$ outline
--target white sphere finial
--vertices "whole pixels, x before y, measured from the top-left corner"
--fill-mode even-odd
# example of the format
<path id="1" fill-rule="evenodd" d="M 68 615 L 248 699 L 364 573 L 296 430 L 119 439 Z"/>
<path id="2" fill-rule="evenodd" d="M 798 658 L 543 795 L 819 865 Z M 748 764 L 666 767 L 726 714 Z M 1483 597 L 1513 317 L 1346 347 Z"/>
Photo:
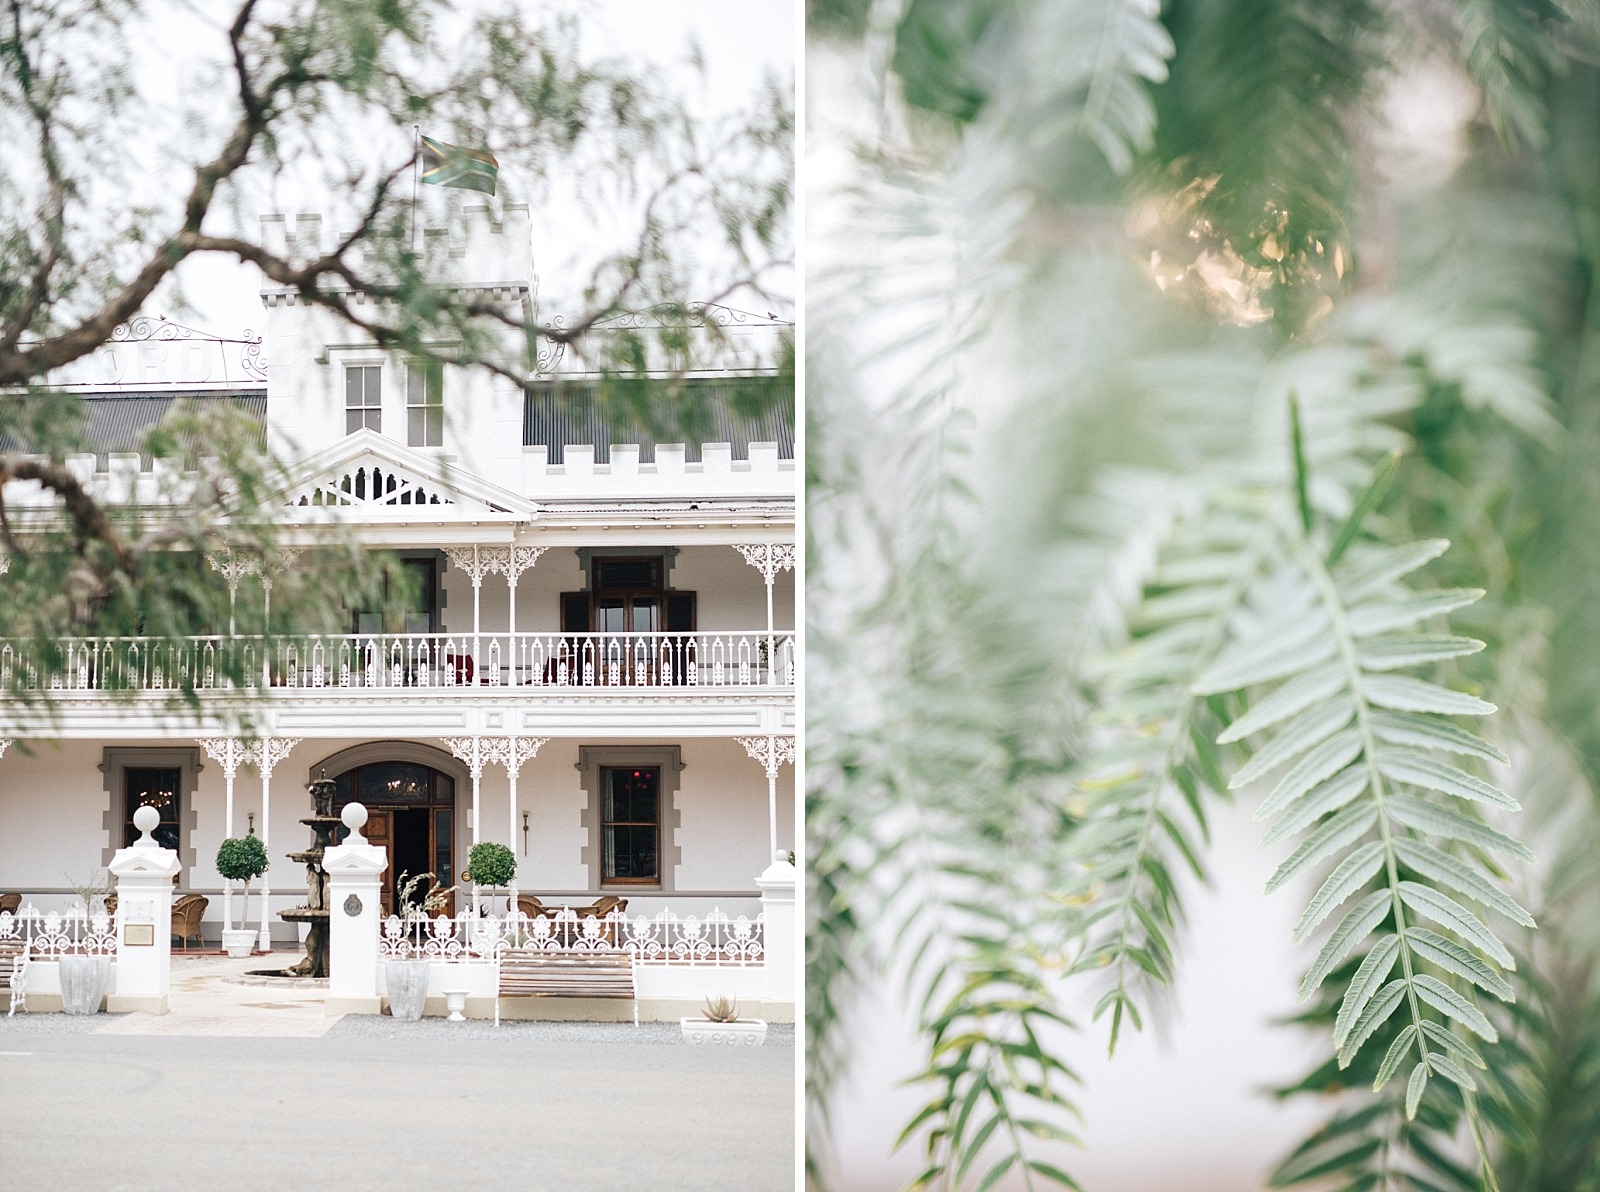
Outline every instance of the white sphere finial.
<path id="1" fill-rule="evenodd" d="M 352 835 L 362 837 L 362 829 L 368 820 L 369 815 L 365 805 L 357 801 L 353 801 L 345 806 L 341 814 L 342 821 Z"/>
<path id="2" fill-rule="evenodd" d="M 134 811 L 132 818 L 134 825 L 142 834 L 139 840 L 134 843 L 138 846 L 156 847 L 157 843 L 151 834 L 160 822 L 160 814 L 154 806 L 142 805 Z"/>

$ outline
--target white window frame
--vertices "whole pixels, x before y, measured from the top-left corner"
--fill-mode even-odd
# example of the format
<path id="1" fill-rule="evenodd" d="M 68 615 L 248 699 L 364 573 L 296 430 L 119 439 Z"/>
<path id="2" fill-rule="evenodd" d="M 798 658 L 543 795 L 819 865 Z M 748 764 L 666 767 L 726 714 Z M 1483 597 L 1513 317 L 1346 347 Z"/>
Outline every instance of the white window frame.
<path id="1" fill-rule="evenodd" d="M 409 360 L 406 369 L 407 428 L 407 444 L 412 447 L 431 448 L 443 446 L 443 364 L 426 360 Z"/>
<path id="2" fill-rule="evenodd" d="M 380 362 L 370 361 L 351 361 L 344 364 L 345 390 L 346 436 L 364 428 L 382 433 L 382 366 Z M 358 373 L 362 376 L 361 391 L 362 405 L 351 405 L 351 380 L 353 375 Z M 369 391 L 369 382 L 376 380 L 375 392 Z"/>

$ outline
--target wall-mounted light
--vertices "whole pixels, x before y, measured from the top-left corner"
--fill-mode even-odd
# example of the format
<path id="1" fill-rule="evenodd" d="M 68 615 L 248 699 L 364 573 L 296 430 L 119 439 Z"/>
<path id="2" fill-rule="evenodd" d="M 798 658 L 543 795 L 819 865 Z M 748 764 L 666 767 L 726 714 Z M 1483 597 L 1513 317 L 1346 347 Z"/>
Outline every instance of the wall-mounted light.
<path id="1" fill-rule="evenodd" d="M 254 835 L 254 813 L 247 813 L 248 827 L 248 834 L 252 836 Z"/>
<path id="2" fill-rule="evenodd" d="M 522 811 L 522 829 L 524 837 L 524 856 L 527 856 L 529 825 L 529 813 L 526 811 Z"/>

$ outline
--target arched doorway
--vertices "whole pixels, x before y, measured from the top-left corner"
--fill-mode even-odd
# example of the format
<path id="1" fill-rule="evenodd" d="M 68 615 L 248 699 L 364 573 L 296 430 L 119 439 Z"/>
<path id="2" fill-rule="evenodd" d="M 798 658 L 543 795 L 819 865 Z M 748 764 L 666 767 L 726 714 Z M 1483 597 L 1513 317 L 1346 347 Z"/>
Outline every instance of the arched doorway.
<path id="1" fill-rule="evenodd" d="M 408 742 L 375 742 L 336 754 L 319 765 L 337 784 L 335 812 L 351 801 L 361 801 L 370 813 L 364 833 L 369 843 L 385 849 L 389 858 L 381 883 L 382 914 L 395 913 L 399 891 L 406 877 L 433 872 L 442 886 L 452 886 L 455 870 L 456 795 L 459 785 L 458 765 L 447 754 Z M 441 913 L 454 914 L 453 898 Z"/>

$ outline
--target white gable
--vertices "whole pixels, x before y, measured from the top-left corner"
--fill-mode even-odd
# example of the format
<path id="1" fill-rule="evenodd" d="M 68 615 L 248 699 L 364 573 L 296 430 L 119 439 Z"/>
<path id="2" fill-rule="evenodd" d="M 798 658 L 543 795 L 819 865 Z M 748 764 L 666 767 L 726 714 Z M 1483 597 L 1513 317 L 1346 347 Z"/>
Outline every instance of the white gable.
<path id="1" fill-rule="evenodd" d="M 373 510 L 414 506 L 456 506 L 464 510 L 496 512 L 531 512 L 533 506 L 524 498 L 429 455 L 404 446 L 373 431 L 362 428 L 326 450 L 301 461 L 293 470 L 296 478 L 288 493 L 288 505 L 304 507 L 363 507 Z"/>

